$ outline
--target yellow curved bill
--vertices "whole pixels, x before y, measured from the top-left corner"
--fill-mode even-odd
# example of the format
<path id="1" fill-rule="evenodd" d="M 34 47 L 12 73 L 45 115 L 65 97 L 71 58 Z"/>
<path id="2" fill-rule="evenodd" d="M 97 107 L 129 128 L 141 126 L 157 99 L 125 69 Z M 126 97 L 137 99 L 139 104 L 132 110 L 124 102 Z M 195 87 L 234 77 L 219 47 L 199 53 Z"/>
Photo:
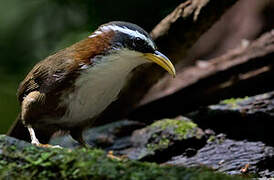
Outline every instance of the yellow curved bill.
<path id="1" fill-rule="evenodd" d="M 154 62 L 166 70 L 170 74 L 174 77 L 176 76 L 176 72 L 174 67 L 170 60 L 164 55 L 158 51 L 153 52 L 155 53 L 144 53 L 145 58 Z"/>

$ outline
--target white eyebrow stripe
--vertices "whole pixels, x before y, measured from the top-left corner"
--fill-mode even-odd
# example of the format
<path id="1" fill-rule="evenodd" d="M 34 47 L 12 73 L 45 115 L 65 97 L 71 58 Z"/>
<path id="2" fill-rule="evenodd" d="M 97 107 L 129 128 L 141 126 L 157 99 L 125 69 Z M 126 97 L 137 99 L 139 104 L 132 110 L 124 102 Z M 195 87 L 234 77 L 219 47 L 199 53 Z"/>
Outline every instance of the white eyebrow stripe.
<path id="1" fill-rule="evenodd" d="M 104 32 L 112 30 L 115 31 L 119 31 L 123 33 L 127 34 L 134 37 L 138 37 L 146 41 L 148 41 L 149 45 L 155 48 L 155 46 L 153 42 L 148 38 L 144 35 L 135 30 L 132 30 L 124 26 L 122 27 L 114 25 L 106 25 L 108 26 L 104 26 L 100 28 L 88 37 L 91 38 L 92 38 L 98 35 L 103 33 Z"/>

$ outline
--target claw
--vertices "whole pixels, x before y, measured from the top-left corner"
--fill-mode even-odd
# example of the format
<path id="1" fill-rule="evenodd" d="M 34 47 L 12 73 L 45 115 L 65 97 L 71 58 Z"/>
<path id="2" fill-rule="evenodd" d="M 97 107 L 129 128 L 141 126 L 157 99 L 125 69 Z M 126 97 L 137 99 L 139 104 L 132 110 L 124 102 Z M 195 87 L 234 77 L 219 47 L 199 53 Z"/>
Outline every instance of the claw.
<path id="1" fill-rule="evenodd" d="M 42 144 L 37 144 L 39 145 L 35 145 L 37 146 L 45 148 L 57 148 L 62 149 L 62 147 L 58 145 Z"/>
<path id="2" fill-rule="evenodd" d="M 41 144 L 37 138 L 36 138 L 34 130 L 31 126 L 29 126 L 27 127 L 31 137 L 31 144 L 35 145 L 39 147 L 50 148 L 62 148 L 62 147 L 58 145 L 42 144 Z"/>
<path id="3" fill-rule="evenodd" d="M 115 156 L 113 153 L 113 151 L 108 151 L 107 157 L 113 159 L 121 161 L 121 160 L 126 159 L 126 156 Z"/>

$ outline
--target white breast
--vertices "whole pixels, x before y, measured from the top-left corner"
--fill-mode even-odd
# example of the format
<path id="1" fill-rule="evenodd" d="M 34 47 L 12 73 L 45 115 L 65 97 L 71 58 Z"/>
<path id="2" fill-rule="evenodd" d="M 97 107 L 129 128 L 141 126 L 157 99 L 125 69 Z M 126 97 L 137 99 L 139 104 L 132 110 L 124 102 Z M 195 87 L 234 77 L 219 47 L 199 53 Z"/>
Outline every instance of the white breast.
<path id="1" fill-rule="evenodd" d="M 141 64 L 145 63 L 146 61 L 139 53 L 127 50 L 129 51 L 127 52 L 124 51 L 114 56 L 108 56 L 103 59 L 97 59 L 98 63 L 96 65 L 96 59 L 93 66 L 84 70 L 80 76 L 76 81 L 75 86 L 75 91 L 68 95 L 63 97 L 63 104 L 67 104 L 68 109 L 65 115 L 59 122 L 61 123 L 66 122 L 70 122 L 71 125 L 90 119 L 98 115 L 107 108 L 107 106 L 117 99 L 119 93 L 123 87 L 131 71 L 136 67 Z"/>

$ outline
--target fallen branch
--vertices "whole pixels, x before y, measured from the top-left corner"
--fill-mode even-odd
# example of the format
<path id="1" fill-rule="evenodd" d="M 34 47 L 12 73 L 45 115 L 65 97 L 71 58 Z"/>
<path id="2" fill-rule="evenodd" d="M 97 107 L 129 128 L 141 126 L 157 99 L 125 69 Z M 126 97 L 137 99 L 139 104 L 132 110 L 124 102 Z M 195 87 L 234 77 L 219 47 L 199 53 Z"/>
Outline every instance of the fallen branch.
<path id="1" fill-rule="evenodd" d="M 172 81 L 167 78 L 150 90 L 142 102 L 144 104 L 151 101 L 135 112 L 133 116 L 140 114 L 139 117 L 145 114 L 155 114 L 152 112 L 162 112 L 157 114 L 162 117 L 168 115 L 168 114 L 163 115 L 166 111 L 162 108 L 169 107 L 169 115 L 174 114 L 180 114 L 184 112 L 188 112 L 200 106 L 218 102 L 219 100 L 234 96 L 249 95 L 254 95 L 273 88 L 273 83 L 265 83 L 267 82 L 271 82 L 274 72 L 273 68 L 274 64 L 274 31 L 265 34 L 255 41 L 251 43 L 244 41 L 242 45 L 220 57 L 207 61 L 200 61 L 195 65 L 187 68 L 179 73 L 176 79 Z M 151 102 L 156 99 L 156 101 Z"/>

